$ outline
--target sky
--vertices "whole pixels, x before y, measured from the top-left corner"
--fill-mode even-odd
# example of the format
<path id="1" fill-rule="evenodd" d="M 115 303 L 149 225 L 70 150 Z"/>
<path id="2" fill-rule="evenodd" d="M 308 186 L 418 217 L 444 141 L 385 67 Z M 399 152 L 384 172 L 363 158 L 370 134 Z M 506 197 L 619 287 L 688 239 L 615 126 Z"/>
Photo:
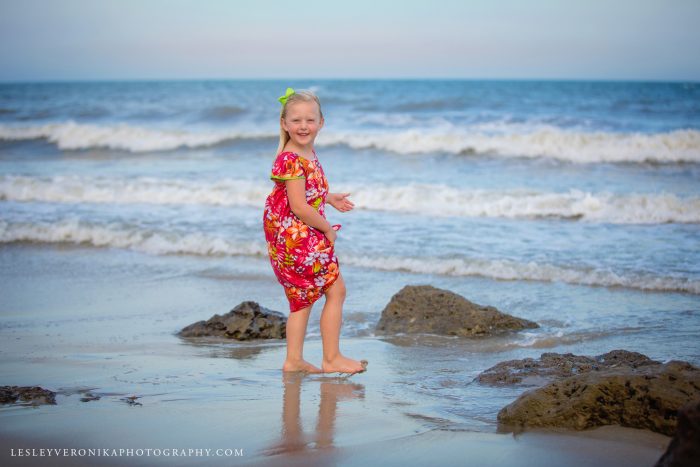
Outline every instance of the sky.
<path id="1" fill-rule="evenodd" d="M 263 0 L 0 0 L 0 81 L 148 79 L 349 78 L 582 79 L 700 81 L 700 0 L 345 0 L 308 0 L 293 2 Z"/>

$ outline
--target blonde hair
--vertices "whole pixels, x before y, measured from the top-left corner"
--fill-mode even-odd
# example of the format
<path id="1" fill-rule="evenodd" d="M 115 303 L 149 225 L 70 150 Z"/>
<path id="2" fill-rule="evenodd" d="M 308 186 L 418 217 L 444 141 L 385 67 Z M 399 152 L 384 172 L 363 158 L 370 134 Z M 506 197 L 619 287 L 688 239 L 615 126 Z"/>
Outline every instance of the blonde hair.
<path id="1" fill-rule="evenodd" d="M 279 143 L 275 157 L 284 149 L 284 147 L 290 138 L 286 130 L 282 127 L 281 120 L 286 117 L 287 105 L 300 101 L 307 102 L 315 101 L 318 106 L 321 120 L 323 118 L 323 114 L 321 108 L 320 100 L 313 91 L 305 89 L 294 92 L 291 96 L 289 96 L 284 105 L 282 105 L 280 112 L 280 138 Z"/>

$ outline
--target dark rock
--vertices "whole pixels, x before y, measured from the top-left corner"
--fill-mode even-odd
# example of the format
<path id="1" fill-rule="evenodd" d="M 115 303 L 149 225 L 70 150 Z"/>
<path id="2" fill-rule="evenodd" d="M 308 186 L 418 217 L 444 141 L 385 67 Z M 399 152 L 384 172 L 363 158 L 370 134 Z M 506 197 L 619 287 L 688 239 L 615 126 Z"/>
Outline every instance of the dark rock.
<path id="1" fill-rule="evenodd" d="M 640 353 L 618 349 L 595 357 L 600 364 L 610 368 L 621 366 L 625 366 L 635 368 L 642 366 L 660 364 L 661 362 L 653 360 L 646 356 Z"/>
<path id="2" fill-rule="evenodd" d="M 182 337 L 192 337 L 215 336 L 240 340 L 261 339 L 282 339 L 286 337 L 286 318 L 282 313 L 267 309 L 252 301 L 247 301 L 240 304 L 223 316 L 216 314 L 206 321 L 200 321 L 187 326 L 177 334 Z"/>
<path id="3" fill-rule="evenodd" d="M 552 382 L 543 387 L 526 392 L 498 413 L 499 431 L 520 431 L 528 428 L 545 427 L 560 427 L 578 430 L 613 424 L 640 429 L 647 429 L 670 436 L 675 432 L 678 410 L 685 405 L 700 398 L 700 369 L 686 362 L 672 361 L 665 364 L 647 364 L 635 367 L 624 365 L 602 371 L 593 371 Z"/>
<path id="4" fill-rule="evenodd" d="M 127 396 L 120 399 L 121 400 L 132 406 L 141 406 L 144 405 L 136 400 L 136 399 L 140 398 L 140 396 L 136 396 L 132 395 L 133 396 Z"/>
<path id="5" fill-rule="evenodd" d="M 375 334 L 422 333 L 475 337 L 486 336 L 525 329 L 539 327 L 536 323 L 503 313 L 491 306 L 483 306 L 473 303 L 461 296 L 450 291 L 426 285 L 422 286 L 406 286 L 394 295 L 383 311 L 375 330 Z"/>
<path id="6" fill-rule="evenodd" d="M 666 451 L 660 459 L 656 462 L 655 467 L 688 467 L 700 465 L 700 398 L 698 400 L 681 408 L 678 413 L 678 422 L 676 431 Z"/>
<path id="7" fill-rule="evenodd" d="M 476 378 L 480 383 L 495 385 L 508 385 L 519 384 L 540 386 L 553 380 L 585 373 L 620 367 L 636 368 L 641 366 L 662 364 L 640 353 L 623 350 L 614 350 L 605 354 L 593 357 L 575 355 L 570 353 L 563 354 L 555 353 L 543 353 L 539 360 L 529 358 L 502 362 L 484 371 Z"/>
<path id="8" fill-rule="evenodd" d="M 83 393 L 83 397 L 79 399 L 83 402 L 87 402 L 95 400 L 99 400 L 101 398 L 100 396 L 88 391 L 88 392 Z"/>
<path id="9" fill-rule="evenodd" d="M 0 403 L 5 404 L 14 403 L 18 401 L 30 403 L 32 405 L 39 405 L 43 404 L 56 405 L 55 396 L 56 393 L 38 386 L 0 386 Z"/>

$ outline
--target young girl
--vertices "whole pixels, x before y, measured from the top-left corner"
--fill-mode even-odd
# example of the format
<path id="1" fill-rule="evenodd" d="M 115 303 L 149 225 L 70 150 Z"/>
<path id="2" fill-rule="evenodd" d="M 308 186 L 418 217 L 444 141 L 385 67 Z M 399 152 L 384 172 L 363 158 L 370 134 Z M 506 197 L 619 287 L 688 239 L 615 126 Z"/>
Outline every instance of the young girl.
<path id="1" fill-rule="evenodd" d="M 270 178 L 276 183 L 266 201 L 263 219 L 265 236 L 272 267 L 279 282 L 283 286 L 290 305 L 290 315 L 286 325 L 287 355 L 282 370 L 286 371 L 359 373 L 366 370 L 367 360 L 357 361 L 343 356 L 339 349 L 339 341 L 342 312 L 346 291 L 334 249 L 334 244 L 340 225 L 331 226 L 324 216 L 325 201 L 342 213 L 350 210 L 355 206 L 347 197 L 349 193 L 328 193 L 328 183 L 314 149 L 314 141 L 324 122 L 319 99 L 313 92 L 306 90 L 296 92 L 288 87 L 285 95 L 278 98 L 282 104 L 280 116 L 280 141 Z M 320 320 L 323 348 L 323 359 L 321 369 L 303 359 L 303 344 L 312 304 L 323 295 L 327 296 Z"/>

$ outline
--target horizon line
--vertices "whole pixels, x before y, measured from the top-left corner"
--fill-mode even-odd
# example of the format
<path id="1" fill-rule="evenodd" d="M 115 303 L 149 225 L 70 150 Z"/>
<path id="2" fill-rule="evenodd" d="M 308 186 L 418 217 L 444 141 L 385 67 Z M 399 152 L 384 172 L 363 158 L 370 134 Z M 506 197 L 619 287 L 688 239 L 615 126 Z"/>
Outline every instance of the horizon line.
<path id="1" fill-rule="evenodd" d="M 700 83 L 700 80 L 692 79 L 629 78 L 574 78 L 530 77 L 509 78 L 483 77 L 418 77 L 406 76 L 404 77 L 282 77 L 214 77 L 196 78 L 192 77 L 174 78 L 71 78 L 23 79 L 0 79 L 0 84 L 21 84 L 84 83 L 133 82 L 172 82 L 215 81 L 301 81 L 305 80 L 310 81 L 499 81 L 580 82 L 624 82 L 647 83 L 678 83 L 693 84 Z"/>

